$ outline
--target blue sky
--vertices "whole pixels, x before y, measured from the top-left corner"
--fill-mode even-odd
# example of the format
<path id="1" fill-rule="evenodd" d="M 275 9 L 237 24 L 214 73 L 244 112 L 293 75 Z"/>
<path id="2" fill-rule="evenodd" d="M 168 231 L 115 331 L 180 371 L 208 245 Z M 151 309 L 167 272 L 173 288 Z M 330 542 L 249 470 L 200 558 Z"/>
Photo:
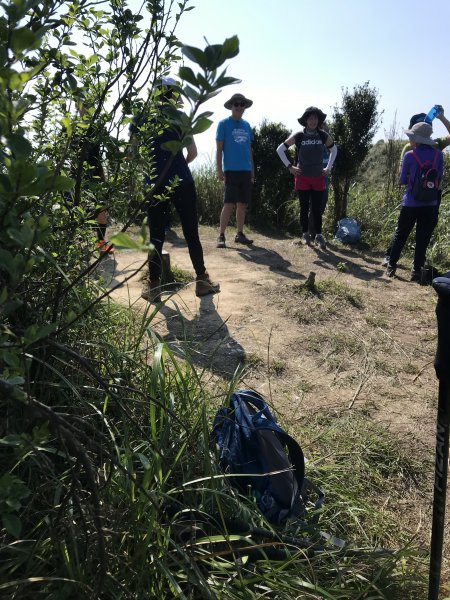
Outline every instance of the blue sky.
<path id="1" fill-rule="evenodd" d="M 176 33 L 184 44 L 205 47 L 204 36 L 210 43 L 218 43 L 235 34 L 240 39 L 240 53 L 228 65 L 228 74 L 241 79 L 242 83 L 225 89 L 218 97 L 209 101 L 205 108 L 214 112 L 214 123 L 210 130 L 196 137 L 201 162 L 214 155 L 216 122 L 230 114 L 222 105 L 232 93 L 242 92 L 255 103 L 243 116 L 253 125 L 259 125 L 264 118 L 274 122 L 281 122 L 291 131 L 298 130 L 297 119 L 306 107 L 314 104 L 330 115 L 333 106 L 340 103 L 343 88 L 352 88 L 367 81 L 379 91 L 379 108 L 384 111 L 381 124 L 375 139 L 383 138 L 396 118 L 400 135 L 414 113 L 427 111 L 435 103 L 443 104 L 450 119 L 450 87 L 447 80 L 450 70 L 449 34 L 450 26 L 450 1 L 439 0 L 429 3 L 415 0 L 322 0 L 313 3 L 303 0 L 192 0 L 194 8 L 182 17 Z M 443 125 L 437 121 L 435 135 L 446 133 Z"/>

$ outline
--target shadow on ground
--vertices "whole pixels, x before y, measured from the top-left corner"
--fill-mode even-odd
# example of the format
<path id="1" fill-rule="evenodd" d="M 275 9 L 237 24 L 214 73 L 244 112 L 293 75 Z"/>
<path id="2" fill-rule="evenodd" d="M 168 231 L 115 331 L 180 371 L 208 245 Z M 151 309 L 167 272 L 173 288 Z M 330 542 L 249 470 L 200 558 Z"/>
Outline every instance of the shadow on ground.
<path id="1" fill-rule="evenodd" d="M 269 270 L 291 279 L 304 279 L 304 275 L 290 270 L 292 263 L 284 258 L 277 252 L 273 250 L 254 245 L 243 249 L 239 248 L 238 253 L 241 257 L 250 262 L 268 266 Z"/>
<path id="2" fill-rule="evenodd" d="M 324 251 L 314 246 L 311 247 L 317 253 L 317 258 L 313 261 L 315 265 L 326 270 L 335 271 L 341 264 L 345 272 L 359 279 L 367 281 L 382 278 L 385 269 L 381 265 L 381 260 L 372 259 L 364 257 L 367 266 L 363 266 L 355 261 L 361 258 L 356 251 L 331 243 L 327 243 L 327 249 Z"/>
<path id="3" fill-rule="evenodd" d="M 206 368 L 223 378 L 228 379 L 232 378 L 237 368 L 245 362 L 246 354 L 244 348 L 231 336 L 226 323 L 217 312 L 213 294 L 200 298 L 199 312 L 190 318 L 182 313 L 177 303 L 173 300 L 168 300 L 160 309 L 160 314 L 164 316 L 166 320 L 167 334 L 162 337 L 175 353 L 183 358 L 189 357 L 193 364 L 201 368 Z"/>

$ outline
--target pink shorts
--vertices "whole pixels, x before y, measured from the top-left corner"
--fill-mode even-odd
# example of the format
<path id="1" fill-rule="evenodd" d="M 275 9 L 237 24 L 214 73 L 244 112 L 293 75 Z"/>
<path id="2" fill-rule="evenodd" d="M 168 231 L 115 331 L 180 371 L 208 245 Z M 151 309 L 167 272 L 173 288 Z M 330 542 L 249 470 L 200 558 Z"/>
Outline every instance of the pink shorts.
<path id="1" fill-rule="evenodd" d="M 299 190 L 306 191 L 304 190 L 323 191 L 326 189 L 325 180 L 325 176 L 308 176 L 300 175 L 295 177 L 295 190 Z"/>

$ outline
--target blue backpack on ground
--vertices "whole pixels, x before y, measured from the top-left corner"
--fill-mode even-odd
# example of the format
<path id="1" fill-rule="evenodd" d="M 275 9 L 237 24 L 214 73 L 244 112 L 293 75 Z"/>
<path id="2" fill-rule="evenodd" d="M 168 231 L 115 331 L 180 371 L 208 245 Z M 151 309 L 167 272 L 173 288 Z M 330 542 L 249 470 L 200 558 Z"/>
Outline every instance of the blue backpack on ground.
<path id="1" fill-rule="evenodd" d="M 359 225 L 355 219 L 349 218 L 344 218 L 338 221 L 336 230 L 335 239 L 345 244 L 355 244 L 359 242 L 361 238 L 361 230 Z"/>
<path id="2" fill-rule="evenodd" d="M 247 493 L 250 488 L 259 508 L 269 522 L 280 523 L 286 519 L 304 516 L 308 489 L 312 487 L 318 497 L 315 507 L 319 508 L 323 502 L 324 494 L 317 486 L 313 486 L 305 477 L 305 465 L 303 453 L 298 443 L 279 426 L 264 400 L 258 393 L 252 390 L 237 390 L 231 395 L 229 407 L 219 409 L 214 420 L 212 436 L 219 449 L 219 463 L 223 473 L 230 475 L 229 482 L 243 493 Z"/>

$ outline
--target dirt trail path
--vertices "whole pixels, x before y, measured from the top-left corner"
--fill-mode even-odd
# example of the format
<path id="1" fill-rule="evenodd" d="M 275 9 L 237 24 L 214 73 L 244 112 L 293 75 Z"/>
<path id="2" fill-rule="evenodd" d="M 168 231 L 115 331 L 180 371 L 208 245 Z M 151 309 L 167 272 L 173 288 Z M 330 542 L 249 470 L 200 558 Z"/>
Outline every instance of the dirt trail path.
<path id="1" fill-rule="evenodd" d="M 247 370 L 241 383 L 253 387 L 270 399 L 286 419 L 299 420 L 306 411 L 331 410 L 356 410 L 382 423 L 416 449 L 418 444 L 429 457 L 434 450 L 434 435 L 437 388 L 432 364 L 436 340 L 434 311 L 436 298 L 433 290 L 407 281 L 409 269 L 399 270 L 399 278 L 391 281 L 383 275 L 380 258 L 332 243 L 326 251 L 295 244 L 287 237 L 269 237 L 253 232 L 254 245 L 250 247 L 236 245 L 230 228 L 227 249 L 216 249 L 216 231 L 206 227 L 200 229 L 207 269 L 213 279 L 221 284 L 221 294 L 198 299 L 195 295 L 195 283 L 189 284 L 168 299 L 155 322 L 156 329 L 174 347 L 182 350 L 185 337 L 193 343 L 192 356 L 198 367 L 207 366 L 217 379 L 218 385 L 230 378 L 239 364 L 246 364 Z M 144 262 L 146 256 L 140 252 L 116 251 L 114 259 L 107 259 L 104 270 L 112 285 L 128 276 Z M 166 241 L 165 248 L 170 254 L 172 264 L 189 273 L 192 269 L 185 243 L 179 230 Z M 116 300 L 143 308 L 147 304 L 140 298 L 141 282 L 138 274 L 112 294 Z M 304 282 L 312 270 L 316 273 L 316 287 L 310 292 Z"/>

